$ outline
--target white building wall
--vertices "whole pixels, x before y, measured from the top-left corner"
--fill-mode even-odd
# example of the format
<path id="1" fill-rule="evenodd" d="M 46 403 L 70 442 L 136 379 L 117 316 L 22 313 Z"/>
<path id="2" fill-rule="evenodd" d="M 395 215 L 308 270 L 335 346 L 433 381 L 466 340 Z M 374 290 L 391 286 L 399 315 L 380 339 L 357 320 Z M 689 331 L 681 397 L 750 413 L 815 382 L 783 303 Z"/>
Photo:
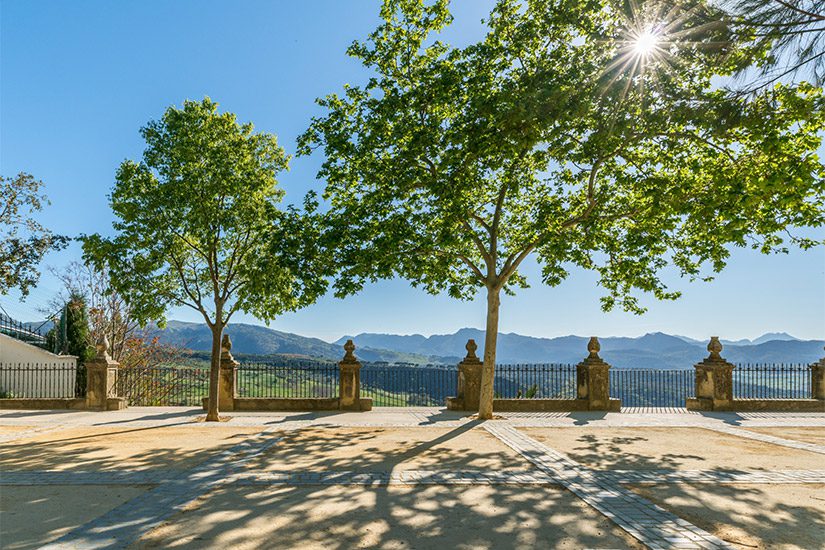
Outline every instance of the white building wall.
<path id="1" fill-rule="evenodd" d="M 38 398 L 74 397 L 75 371 L 77 363 L 77 356 L 57 355 L 0 333 L 0 392 L 11 393 L 15 397 Z"/>

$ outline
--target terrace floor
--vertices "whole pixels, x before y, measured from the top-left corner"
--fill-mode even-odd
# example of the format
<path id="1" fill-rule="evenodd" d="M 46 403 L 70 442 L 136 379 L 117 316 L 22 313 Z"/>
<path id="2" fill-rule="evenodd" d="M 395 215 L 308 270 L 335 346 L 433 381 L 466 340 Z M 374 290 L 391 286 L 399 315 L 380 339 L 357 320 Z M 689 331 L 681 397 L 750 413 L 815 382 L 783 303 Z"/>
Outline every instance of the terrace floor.
<path id="1" fill-rule="evenodd" d="M 434 408 L 379 408 L 367 413 L 228 413 L 226 422 L 206 424 L 201 410 L 189 408 L 132 408 L 122 411 L 0 411 L 0 547 L 5 549 L 40 548 L 355 548 L 825 548 L 825 415 L 818 413 L 689 413 L 677 410 L 641 410 L 618 413 L 502 413 L 496 420 L 480 422 L 468 415 Z"/>

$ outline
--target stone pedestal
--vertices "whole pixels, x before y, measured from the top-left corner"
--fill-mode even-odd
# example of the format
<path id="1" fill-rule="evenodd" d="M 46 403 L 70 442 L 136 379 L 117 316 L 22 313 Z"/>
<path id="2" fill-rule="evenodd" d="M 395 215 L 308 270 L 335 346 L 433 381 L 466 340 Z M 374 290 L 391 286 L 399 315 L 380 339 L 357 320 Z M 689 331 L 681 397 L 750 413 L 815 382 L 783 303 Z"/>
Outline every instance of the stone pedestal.
<path id="1" fill-rule="evenodd" d="M 228 334 L 224 334 L 221 345 L 220 368 L 219 375 L 220 379 L 219 388 L 219 397 L 218 401 L 220 410 L 231 411 L 235 409 L 235 399 L 237 396 L 237 370 L 239 363 L 233 357 L 231 353 L 232 342 Z"/>
<path id="2" fill-rule="evenodd" d="M 355 346 L 351 339 L 344 344 L 345 356 L 339 364 L 339 409 L 358 411 L 362 410 L 360 395 L 360 372 L 362 365 L 354 355 Z"/>
<path id="3" fill-rule="evenodd" d="M 718 337 L 713 336 L 708 346 L 709 356 L 701 362 L 695 365 L 695 398 L 686 400 L 688 409 L 711 411 L 716 410 L 731 410 L 733 406 L 732 377 L 732 372 L 734 365 L 723 359 L 720 354 L 723 348 Z"/>
<path id="4" fill-rule="evenodd" d="M 591 337 L 588 347 L 589 356 L 576 366 L 577 384 L 577 400 L 586 401 L 586 410 L 617 411 L 622 406 L 619 400 L 611 400 L 609 393 L 609 373 L 610 365 L 599 357 L 600 345 L 597 337 Z"/>
<path id="5" fill-rule="evenodd" d="M 815 363 L 810 366 L 811 372 L 811 378 L 812 398 L 818 400 L 825 400 L 825 356 L 817 363 Z"/>
<path id="6" fill-rule="evenodd" d="M 465 347 L 467 351 L 467 355 L 458 365 L 457 394 L 457 398 L 448 398 L 448 408 L 455 410 L 478 411 L 480 398 L 480 393 L 482 370 L 483 364 L 476 355 L 477 345 L 473 339 L 469 339 Z"/>
<path id="7" fill-rule="evenodd" d="M 94 360 L 86 363 L 86 405 L 87 409 L 106 410 L 123 408 L 123 404 L 117 400 L 117 380 L 119 363 L 113 360 L 108 353 L 108 341 L 105 336 L 96 346 L 97 354 Z"/>

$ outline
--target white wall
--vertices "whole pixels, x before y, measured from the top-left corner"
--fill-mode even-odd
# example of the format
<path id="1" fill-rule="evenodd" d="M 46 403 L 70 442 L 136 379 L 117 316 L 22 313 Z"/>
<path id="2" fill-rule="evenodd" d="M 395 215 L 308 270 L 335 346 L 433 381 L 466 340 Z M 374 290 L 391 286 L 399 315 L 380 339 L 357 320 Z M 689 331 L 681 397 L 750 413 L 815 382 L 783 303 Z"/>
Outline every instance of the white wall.
<path id="1" fill-rule="evenodd" d="M 10 392 L 16 397 L 74 397 L 75 373 L 77 361 L 76 356 L 56 355 L 45 350 L 10 337 L 0 333 L 0 392 Z"/>

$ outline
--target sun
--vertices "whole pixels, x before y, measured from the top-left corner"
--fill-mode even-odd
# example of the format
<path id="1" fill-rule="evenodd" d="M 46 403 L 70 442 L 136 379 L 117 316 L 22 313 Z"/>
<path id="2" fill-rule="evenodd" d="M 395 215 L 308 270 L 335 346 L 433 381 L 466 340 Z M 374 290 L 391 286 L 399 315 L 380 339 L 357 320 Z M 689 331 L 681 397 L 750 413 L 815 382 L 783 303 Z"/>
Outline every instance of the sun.
<path id="1" fill-rule="evenodd" d="M 646 29 L 636 36 L 633 42 L 633 51 L 635 55 L 642 57 L 647 57 L 653 54 L 657 49 L 659 40 L 659 36 L 657 32 L 651 28 Z"/>

